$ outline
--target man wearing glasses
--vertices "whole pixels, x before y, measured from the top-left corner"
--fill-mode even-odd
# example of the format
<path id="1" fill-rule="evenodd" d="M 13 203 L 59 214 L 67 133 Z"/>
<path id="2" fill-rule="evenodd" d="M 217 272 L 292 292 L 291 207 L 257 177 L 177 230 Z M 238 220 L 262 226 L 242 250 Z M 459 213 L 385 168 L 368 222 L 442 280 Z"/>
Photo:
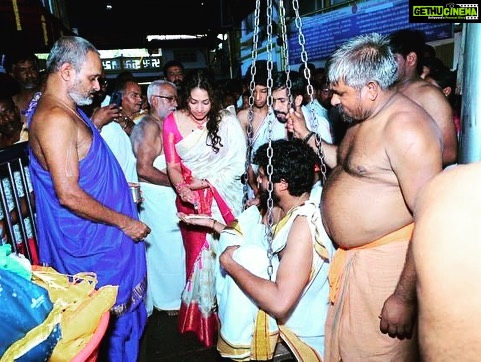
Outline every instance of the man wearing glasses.
<path id="1" fill-rule="evenodd" d="M 146 240 L 147 272 L 148 282 L 146 304 L 147 312 L 150 316 L 154 309 L 166 311 L 168 315 L 176 315 L 180 307 L 182 291 L 185 285 L 185 253 L 181 234 L 178 226 L 175 203 L 176 196 L 166 173 L 166 164 L 162 141 L 162 130 L 165 117 L 177 108 L 177 89 L 174 83 L 164 80 L 156 80 L 150 84 L 147 90 L 147 97 L 150 107 L 150 112 L 140 117 L 139 121 L 132 131 L 131 136 L 132 147 L 137 160 L 137 171 L 143 199 L 140 210 L 140 218 L 152 224 L 152 232 Z"/>

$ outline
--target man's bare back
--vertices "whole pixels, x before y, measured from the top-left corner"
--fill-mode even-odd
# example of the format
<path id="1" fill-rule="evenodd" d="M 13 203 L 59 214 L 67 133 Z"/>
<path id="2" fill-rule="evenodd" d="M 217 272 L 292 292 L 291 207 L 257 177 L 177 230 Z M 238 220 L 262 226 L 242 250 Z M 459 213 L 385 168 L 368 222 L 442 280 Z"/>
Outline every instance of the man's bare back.
<path id="1" fill-rule="evenodd" d="M 170 186 L 170 182 L 167 176 L 166 169 L 159 170 L 153 166 L 156 159 L 164 154 L 162 142 L 162 130 L 163 122 L 150 114 L 147 114 L 142 117 L 140 121 L 134 128 L 131 135 L 131 139 L 135 156 L 137 157 L 137 172 L 139 176 L 139 181 L 151 183 L 164 186 Z"/>
<path id="2" fill-rule="evenodd" d="M 445 166 L 451 164 L 456 161 L 458 145 L 455 126 L 453 118 L 453 112 L 451 106 L 442 92 L 441 89 L 422 79 L 405 83 L 398 88 L 403 94 L 421 106 L 435 121 L 442 131 L 444 143 L 443 156 L 443 162 Z"/>
<path id="3" fill-rule="evenodd" d="M 440 133 L 432 119 L 418 106 L 397 92 L 380 111 L 372 117 L 350 127 L 339 147 L 338 162 L 326 184 L 323 191 L 322 214 L 327 230 L 339 246 L 346 248 L 361 246 L 402 227 L 413 221 L 411 211 L 417 191 L 421 184 L 434 173 L 436 168 L 441 168 L 440 158 L 437 165 L 432 161 L 435 154 L 439 152 L 442 143 Z M 438 145 L 439 149 L 433 149 L 432 144 Z"/>
<path id="4" fill-rule="evenodd" d="M 481 353 L 481 331 L 479 327 L 481 323 L 481 289 L 477 287 L 481 276 L 481 265 L 479 261 L 481 254 L 479 239 L 481 232 L 481 224 L 472 216 L 481 213 L 481 198 L 479 193 L 472 191 L 478 188 L 481 171 L 481 162 L 475 162 L 470 164 L 457 166 L 438 175 L 424 188 L 417 202 L 415 211 L 416 227 L 412 242 L 418 280 L 417 289 L 419 312 L 419 337 L 423 361 L 478 361 Z"/>

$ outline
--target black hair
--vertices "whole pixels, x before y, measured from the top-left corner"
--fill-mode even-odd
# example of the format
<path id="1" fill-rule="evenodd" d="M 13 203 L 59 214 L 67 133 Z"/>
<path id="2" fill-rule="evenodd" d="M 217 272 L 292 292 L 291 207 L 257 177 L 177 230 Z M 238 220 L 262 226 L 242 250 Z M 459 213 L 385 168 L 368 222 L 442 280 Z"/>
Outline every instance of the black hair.
<path id="1" fill-rule="evenodd" d="M 189 100 L 191 95 L 191 91 L 195 88 L 199 88 L 204 90 L 208 93 L 211 104 L 211 108 L 207 116 L 208 120 L 206 126 L 208 132 L 207 145 L 211 146 L 216 154 L 222 146 L 221 138 L 218 134 L 219 127 L 219 123 L 221 119 L 222 101 L 222 95 L 215 79 L 211 72 L 205 69 L 196 69 L 188 72 L 182 81 L 181 92 L 181 96 L 179 100 L 179 108 L 187 110 L 189 109 Z"/>
<path id="2" fill-rule="evenodd" d="M 6 71 L 9 73 L 13 71 L 13 66 L 20 62 L 27 61 L 29 60 L 33 62 L 38 69 L 39 65 L 39 61 L 35 53 L 24 49 L 19 49 L 8 53 L 5 55 L 4 64 L 3 64 Z"/>
<path id="3" fill-rule="evenodd" d="M 289 79 L 291 83 L 290 90 L 293 99 L 299 95 L 304 95 L 306 88 L 307 82 L 305 78 L 301 73 L 294 71 L 289 71 Z M 275 90 L 282 89 L 287 87 L 287 72 L 283 71 L 275 73 L 273 77 L 273 82 L 272 89 Z"/>
<path id="4" fill-rule="evenodd" d="M 401 54 L 405 59 L 409 53 L 414 52 L 417 57 L 417 70 L 420 75 L 422 71 L 422 65 L 424 57 L 425 43 L 425 35 L 423 31 L 414 29 L 401 29 L 390 34 L 388 38 L 389 38 L 390 46 L 393 51 L 391 52 Z"/>
<path id="5" fill-rule="evenodd" d="M 164 77 L 167 77 L 168 69 L 169 68 L 175 66 L 177 66 L 181 68 L 183 72 L 185 70 L 184 66 L 180 61 L 176 60 L 171 60 L 167 62 L 166 62 L 163 67 L 163 71 Z"/>
<path id="6" fill-rule="evenodd" d="M 268 74 L 267 61 L 263 60 L 259 60 L 255 62 L 255 68 L 254 83 L 257 85 L 267 86 L 268 80 Z M 252 79 L 252 64 L 248 69 L 245 76 L 247 82 L 250 83 Z"/>
<path id="7" fill-rule="evenodd" d="M 288 184 L 288 189 L 291 196 L 299 196 L 306 192 L 310 192 L 314 183 L 315 167 L 318 157 L 310 146 L 301 140 L 297 139 L 289 140 L 281 139 L 271 142 L 272 152 L 271 164 L 273 169 L 272 178 L 272 182 L 275 183 L 285 180 Z M 264 169 L 265 173 L 269 164 L 269 143 L 265 143 L 258 148 L 254 156 L 253 162 Z"/>

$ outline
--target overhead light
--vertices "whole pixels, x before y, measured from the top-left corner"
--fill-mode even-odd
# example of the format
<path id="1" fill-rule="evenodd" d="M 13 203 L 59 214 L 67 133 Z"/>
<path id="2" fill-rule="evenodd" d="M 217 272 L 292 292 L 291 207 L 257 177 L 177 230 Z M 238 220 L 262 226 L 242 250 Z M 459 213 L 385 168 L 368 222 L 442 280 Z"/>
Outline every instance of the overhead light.
<path id="1" fill-rule="evenodd" d="M 106 5 L 106 10 L 108 11 L 112 10 L 112 4 L 109 2 L 107 2 Z"/>
<path id="2" fill-rule="evenodd" d="M 148 41 L 157 40 L 161 40 L 163 41 L 168 40 L 172 40 L 193 39 L 199 39 L 203 38 L 207 36 L 207 34 L 187 35 L 177 34 L 179 35 L 147 35 L 146 38 Z"/>

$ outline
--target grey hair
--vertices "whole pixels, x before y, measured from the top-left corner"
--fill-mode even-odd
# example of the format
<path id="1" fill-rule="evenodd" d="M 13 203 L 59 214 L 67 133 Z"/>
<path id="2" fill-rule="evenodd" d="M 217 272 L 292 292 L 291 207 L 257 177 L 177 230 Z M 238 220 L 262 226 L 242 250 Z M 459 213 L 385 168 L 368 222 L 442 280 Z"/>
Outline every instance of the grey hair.
<path id="1" fill-rule="evenodd" d="M 152 95 L 154 95 L 162 86 L 167 84 L 170 85 L 176 89 L 176 85 L 172 82 L 165 80 L 156 80 L 152 82 L 148 85 L 147 92 L 147 99 L 150 105 L 152 106 L 152 100 L 151 102 Z"/>
<path id="2" fill-rule="evenodd" d="M 342 81 L 348 86 L 358 90 L 373 80 L 383 89 L 389 89 L 397 81 L 397 63 L 390 47 L 388 38 L 378 33 L 372 33 L 355 37 L 345 43 L 333 53 L 328 63 L 328 73 L 327 78 L 330 83 L 337 84 Z"/>
<path id="3" fill-rule="evenodd" d="M 76 71 L 80 71 L 82 64 L 85 62 L 88 52 L 94 52 L 100 55 L 99 51 L 90 42 L 83 38 L 76 36 L 62 36 L 54 44 L 50 52 L 46 62 L 47 73 L 50 74 L 58 71 L 63 64 L 68 63 L 72 64 L 72 65 Z"/>

